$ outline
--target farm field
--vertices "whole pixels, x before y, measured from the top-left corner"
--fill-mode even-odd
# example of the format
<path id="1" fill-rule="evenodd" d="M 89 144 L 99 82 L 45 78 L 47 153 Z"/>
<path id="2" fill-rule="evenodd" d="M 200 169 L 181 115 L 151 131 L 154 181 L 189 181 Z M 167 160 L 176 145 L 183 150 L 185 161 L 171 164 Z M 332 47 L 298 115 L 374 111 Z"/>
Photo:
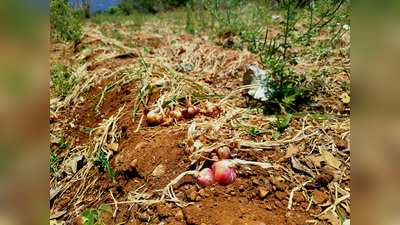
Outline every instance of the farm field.
<path id="1" fill-rule="evenodd" d="M 306 44 L 282 38 L 285 10 L 260 11 L 269 15 L 267 24 L 256 32 L 252 27 L 261 26 L 259 22 L 251 23 L 242 18 L 243 24 L 228 26 L 222 16 L 203 9 L 179 9 L 142 16 L 100 15 L 84 21 L 80 42 L 74 45 L 54 36 L 50 38 L 50 189 L 54 194 L 50 204 L 50 219 L 52 224 L 91 224 L 84 221 L 99 210 L 103 224 L 340 224 L 349 223 L 350 212 L 350 37 L 349 18 L 335 18 L 335 25 L 322 27 L 310 36 Z M 254 65 L 264 71 L 271 85 L 272 97 L 266 101 L 254 99 L 249 93 L 260 86 L 243 81 Z M 311 23 L 301 17 L 293 26 L 291 40 L 299 33 L 306 33 Z M 209 185 L 202 183 L 203 174 L 198 172 L 212 168 L 216 181 Z M 231 163 L 219 169 L 234 179 L 215 173 L 217 161 Z M 261 10 L 261 6 L 250 5 L 248 10 Z M 331 24 L 326 18 L 319 22 Z M 283 47 L 287 40 L 291 47 Z M 247 39 L 257 40 L 254 45 Z M 239 15 L 248 15 L 241 11 Z"/>

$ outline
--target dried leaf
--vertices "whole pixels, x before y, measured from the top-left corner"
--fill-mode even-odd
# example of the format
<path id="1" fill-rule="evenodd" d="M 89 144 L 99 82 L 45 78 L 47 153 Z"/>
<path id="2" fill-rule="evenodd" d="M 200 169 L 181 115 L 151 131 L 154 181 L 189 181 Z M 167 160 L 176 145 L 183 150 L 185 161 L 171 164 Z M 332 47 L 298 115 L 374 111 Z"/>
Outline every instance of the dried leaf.
<path id="1" fill-rule="evenodd" d="M 107 145 L 107 149 L 112 150 L 110 151 L 117 152 L 118 150 L 118 148 L 119 144 L 117 143 L 111 143 Z"/>
<path id="2" fill-rule="evenodd" d="M 299 153 L 300 149 L 299 151 L 299 145 L 294 145 L 290 143 L 286 151 L 286 153 L 285 157 L 288 158 L 293 157 L 291 156 L 295 156 Z"/>
<path id="3" fill-rule="evenodd" d="M 56 219 L 60 217 L 66 213 L 68 212 L 66 211 L 58 211 L 60 212 L 56 212 L 50 215 L 50 221 L 52 219 Z"/>
<path id="4" fill-rule="evenodd" d="M 331 210 L 329 211 L 325 214 L 318 217 L 319 219 L 323 220 L 327 220 L 333 225 L 340 225 L 342 224 L 339 218 L 336 213 Z"/>
<path id="5" fill-rule="evenodd" d="M 65 171 L 68 175 L 72 175 L 76 173 L 77 172 L 77 168 L 78 162 L 79 161 L 83 159 L 83 156 L 81 155 L 79 156 L 71 157 L 67 162 L 65 167 Z"/>
<path id="6" fill-rule="evenodd" d="M 332 154 L 326 151 L 323 151 L 321 155 L 324 159 L 325 163 L 336 168 L 339 168 L 341 164 L 341 162 L 335 158 Z"/>
<path id="7" fill-rule="evenodd" d="M 349 97 L 347 93 L 344 93 L 340 96 L 339 97 L 343 103 L 348 103 L 346 104 L 350 103 L 350 95 Z"/>
<path id="8" fill-rule="evenodd" d="M 60 188 L 52 189 L 50 191 L 50 200 L 51 200 L 61 191 L 63 186 L 58 187 Z"/>
<path id="9" fill-rule="evenodd" d="M 319 168 L 321 167 L 321 162 L 326 160 L 322 157 L 320 156 L 309 156 L 309 159 L 312 160 L 316 167 Z"/>
<path id="10" fill-rule="evenodd" d="M 292 164 L 293 168 L 295 168 L 296 169 L 304 172 L 311 175 L 314 179 L 315 177 L 312 171 L 309 169 L 303 166 L 296 158 L 292 156 L 291 159 Z"/>

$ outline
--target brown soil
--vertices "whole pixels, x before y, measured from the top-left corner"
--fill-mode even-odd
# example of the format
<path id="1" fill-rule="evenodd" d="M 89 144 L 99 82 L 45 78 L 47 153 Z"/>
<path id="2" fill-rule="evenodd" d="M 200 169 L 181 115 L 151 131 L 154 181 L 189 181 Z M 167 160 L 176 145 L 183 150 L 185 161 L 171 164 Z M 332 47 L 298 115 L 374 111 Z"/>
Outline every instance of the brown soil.
<path id="1" fill-rule="evenodd" d="M 154 217 L 153 224 L 312 224 L 307 220 L 317 220 L 319 225 L 329 223 L 314 217 L 325 209 L 324 203 L 331 200 L 334 181 L 343 189 L 350 188 L 350 170 L 345 157 L 339 154 L 334 155 L 341 163 L 340 168 L 334 168 L 322 160 L 318 166 L 309 156 L 315 156 L 333 140 L 334 146 L 341 150 L 349 149 L 350 143 L 349 127 L 345 125 L 348 118 L 335 118 L 326 121 L 308 120 L 307 135 L 319 130 L 322 135 L 310 141 L 297 141 L 297 145 L 305 144 L 296 156 L 303 165 L 314 171 L 315 177 L 311 183 L 306 184 L 304 191 L 294 191 L 292 209 L 287 210 L 291 192 L 296 186 L 293 182 L 303 183 L 313 178 L 310 174 L 293 168 L 290 158 L 285 158 L 288 145 L 284 144 L 259 151 L 250 148 L 238 152 L 236 158 L 252 161 L 261 161 L 265 159 L 272 164 L 278 164 L 282 166 L 264 170 L 255 166 L 237 166 L 237 180 L 226 187 L 215 183 L 212 187 L 201 188 L 193 176 L 187 175 L 173 186 L 176 195 L 181 201 L 194 204 L 182 208 L 171 202 L 162 202 L 148 206 L 135 203 L 119 204 L 114 217 L 104 212 L 102 216 L 104 224 L 148 224 Z M 109 79 L 97 80 L 81 95 L 86 99 L 73 101 L 68 105 L 58 109 L 57 113 L 51 110 L 50 131 L 55 135 L 62 131 L 64 138 L 69 140 L 74 152 L 79 153 L 79 146 L 86 146 L 90 141 L 88 132 L 82 130 L 86 128 L 96 128 L 105 120 L 118 114 L 120 107 L 125 105 L 116 124 L 119 135 L 116 141 L 119 145 L 118 150 L 111 155 L 109 161 L 113 171 L 119 171 L 114 185 L 105 171 L 98 173 L 96 167 L 91 168 L 87 182 L 69 177 L 63 172 L 58 178 L 58 185 L 52 184 L 51 189 L 62 184 L 67 187 L 51 203 L 51 212 L 67 210 L 69 212 L 57 219 L 66 222 L 70 224 L 82 224 L 80 215 L 84 209 L 97 208 L 104 203 L 110 204 L 115 211 L 114 198 L 119 202 L 128 201 L 129 194 L 135 191 L 148 193 L 163 188 L 180 174 L 186 171 L 195 169 L 179 144 L 179 139 L 187 139 L 187 129 L 182 124 L 191 123 L 191 119 L 185 119 L 172 126 L 149 126 L 144 120 L 138 133 L 134 131 L 138 128 L 141 115 L 137 115 L 134 124 L 132 118 L 135 101 L 133 97 L 121 98 L 137 93 L 134 83 L 123 83 L 109 93 L 102 104 L 92 113 L 92 109 L 99 100 L 88 101 L 98 95 Z M 139 50 L 149 62 L 160 57 L 169 65 L 189 64 L 193 65 L 193 70 L 182 73 L 217 94 L 226 95 L 242 86 L 242 76 L 246 69 L 245 64 L 258 61 L 258 56 L 207 44 L 189 35 L 180 35 L 161 37 L 138 32 L 133 39 L 134 42 L 154 48 L 152 52 L 144 53 L 141 48 L 132 48 L 131 54 L 137 56 Z M 84 57 L 89 75 L 99 73 L 103 70 L 114 71 L 118 65 L 130 65 L 137 62 L 133 58 L 93 36 L 90 30 L 85 30 L 85 46 L 95 50 Z M 332 94 L 313 96 L 323 112 L 349 114 L 349 105 L 342 102 L 337 96 L 347 91 L 336 92 L 331 88 Z M 71 62 L 78 62 L 73 57 L 79 54 L 54 40 L 50 47 L 50 62 L 67 65 Z M 279 140 L 292 138 L 302 129 L 304 118 L 295 117 Z M 274 138 L 272 134 L 266 133 L 255 138 L 245 133 L 240 136 L 243 140 L 268 141 Z M 343 80 L 349 81 L 349 77 L 343 74 L 338 74 L 327 79 L 338 87 Z M 238 107 L 248 105 L 248 97 L 243 93 L 239 93 L 239 98 L 232 102 Z M 252 122 L 268 130 L 268 118 L 260 118 Z M 147 100 L 149 105 L 153 104 L 164 91 L 158 90 Z M 206 61 L 211 57 L 219 60 L 218 69 L 211 69 L 213 66 Z M 297 70 L 311 70 L 318 66 L 298 65 Z M 103 60 L 98 60 L 102 55 L 117 52 L 114 56 Z M 351 214 L 340 204 L 341 211 L 347 219 Z M 85 159 L 78 166 L 78 171 L 91 162 Z M 154 176 L 153 171 L 162 164 L 162 170 L 160 174 Z M 75 198 L 83 189 L 85 193 L 81 199 Z M 120 43 L 126 46 L 133 40 L 126 40 Z M 172 45 L 170 40 L 179 41 L 180 45 Z M 60 149 L 57 153 L 64 157 L 64 149 Z M 60 144 L 52 142 L 53 151 Z M 157 192 L 151 198 L 161 197 L 161 193 Z M 211 163 L 207 162 L 204 167 L 211 167 Z M 107 143 L 111 142 L 112 138 L 108 136 Z M 131 166 L 134 159 L 137 165 Z M 334 60 L 326 63 L 335 64 Z M 228 126 L 221 129 L 232 129 Z"/>

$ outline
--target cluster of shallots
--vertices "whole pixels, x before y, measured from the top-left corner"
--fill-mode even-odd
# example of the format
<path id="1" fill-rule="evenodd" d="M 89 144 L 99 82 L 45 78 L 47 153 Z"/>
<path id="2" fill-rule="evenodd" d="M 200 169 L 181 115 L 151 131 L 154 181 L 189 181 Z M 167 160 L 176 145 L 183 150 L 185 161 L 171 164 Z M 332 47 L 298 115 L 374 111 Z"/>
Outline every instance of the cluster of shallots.
<path id="1" fill-rule="evenodd" d="M 168 112 L 161 110 L 163 109 L 158 109 L 150 110 L 147 115 L 146 117 L 148 124 L 155 125 L 172 125 L 174 117 L 177 121 L 181 119 L 182 119 L 183 116 L 181 112 L 182 111 L 177 108 L 176 109 L 167 111 Z"/>
<path id="2" fill-rule="evenodd" d="M 232 183 L 236 178 L 236 174 L 235 170 L 236 164 L 230 161 L 226 160 L 220 160 L 222 161 L 217 161 L 213 163 L 211 170 L 210 168 L 206 168 L 199 172 L 197 179 L 199 185 L 203 187 L 210 186 L 216 181 L 218 184 L 223 185 L 228 185 Z"/>
<path id="3" fill-rule="evenodd" d="M 232 183 L 236 178 L 235 165 L 237 164 L 230 162 L 232 161 L 226 160 L 231 158 L 231 152 L 229 147 L 225 146 L 220 147 L 215 149 L 209 153 L 210 158 L 217 161 L 214 162 L 211 169 L 206 168 L 201 171 L 197 177 L 198 183 L 203 187 L 207 186 L 211 186 L 216 180 L 219 185 L 228 185 Z"/>
<path id="4" fill-rule="evenodd" d="M 162 108 L 151 110 L 149 111 L 146 117 L 149 124 L 154 125 L 172 125 L 174 117 L 178 121 L 184 117 L 187 118 L 191 118 L 200 113 L 206 116 L 215 117 L 217 116 L 226 109 L 225 105 L 216 104 L 214 103 L 206 102 L 205 109 L 201 110 L 196 106 L 192 105 L 188 100 L 186 108 L 180 109 L 176 108 L 176 109 L 164 112 Z"/>

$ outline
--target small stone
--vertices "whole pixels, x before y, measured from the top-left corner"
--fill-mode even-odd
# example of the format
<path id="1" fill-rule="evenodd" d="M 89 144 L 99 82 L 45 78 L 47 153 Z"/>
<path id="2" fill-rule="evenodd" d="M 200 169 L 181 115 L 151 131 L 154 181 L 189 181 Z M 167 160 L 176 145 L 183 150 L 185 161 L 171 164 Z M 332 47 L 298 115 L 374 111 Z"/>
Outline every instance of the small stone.
<path id="1" fill-rule="evenodd" d="M 180 209 L 175 215 L 175 219 L 178 221 L 182 221 L 184 217 L 183 213 Z"/>
<path id="2" fill-rule="evenodd" d="M 204 82 L 212 84 L 210 83 L 214 83 L 213 82 L 211 78 L 207 76 L 207 77 L 204 78 Z"/>
<path id="3" fill-rule="evenodd" d="M 165 172 L 164 166 L 161 164 L 157 166 L 154 170 L 152 174 L 152 175 L 157 177 L 163 175 Z"/>
<path id="4" fill-rule="evenodd" d="M 191 191 L 187 196 L 187 198 L 191 201 L 195 201 L 198 194 L 196 191 Z"/>
<path id="5" fill-rule="evenodd" d="M 136 168 L 138 160 L 137 159 L 133 159 L 135 160 L 132 160 L 130 164 L 129 164 L 131 168 Z"/>
<path id="6" fill-rule="evenodd" d="M 52 151 L 53 151 L 57 150 L 58 146 L 57 145 L 53 145 L 52 147 Z"/>
<path id="7" fill-rule="evenodd" d="M 265 206 L 267 210 L 271 211 L 272 209 L 271 205 L 269 204 L 268 204 Z"/>
<path id="8" fill-rule="evenodd" d="M 258 186 L 259 182 L 258 179 L 253 179 L 252 181 L 254 186 Z"/>
<path id="9" fill-rule="evenodd" d="M 107 145 L 107 149 L 112 150 L 110 151 L 117 152 L 118 150 L 118 148 L 119 144 L 117 143 L 111 143 Z"/>
<path id="10" fill-rule="evenodd" d="M 230 193 L 232 196 L 235 196 L 236 193 L 233 191 Z"/>
<path id="11" fill-rule="evenodd" d="M 199 201 L 201 201 L 201 197 L 199 196 L 197 196 L 195 200 L 198 202 Z"/>
<path id="12" fill-rule="evenodd" d="M 259 190 L 259 195 L 261 199 L 265 197 L 269 192 L 267 189 L 267 188 L 264 187 L 260 187 Z"/>
<path id="13" fill-rule="evenodd" d="M 239 190 L 242 191 L 244 190 L 244 186 L 242 185 L 240 185 Z"/>

